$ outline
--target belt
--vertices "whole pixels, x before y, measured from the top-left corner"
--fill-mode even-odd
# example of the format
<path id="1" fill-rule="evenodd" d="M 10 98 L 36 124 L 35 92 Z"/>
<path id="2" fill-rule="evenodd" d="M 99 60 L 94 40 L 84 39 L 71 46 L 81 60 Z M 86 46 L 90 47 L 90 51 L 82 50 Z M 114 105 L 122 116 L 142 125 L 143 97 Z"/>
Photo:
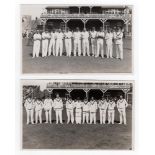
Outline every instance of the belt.
<path id="1" fill-rule="evenodd" d="M 89 113 L 89 111 L 83 111 L 83 113 Z"/>

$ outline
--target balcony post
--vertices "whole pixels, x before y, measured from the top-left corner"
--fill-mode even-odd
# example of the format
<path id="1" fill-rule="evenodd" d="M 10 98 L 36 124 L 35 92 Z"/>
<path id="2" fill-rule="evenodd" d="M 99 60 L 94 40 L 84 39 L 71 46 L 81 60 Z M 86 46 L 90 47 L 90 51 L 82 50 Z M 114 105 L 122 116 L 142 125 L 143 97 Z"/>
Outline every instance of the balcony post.
<path id="1" fill-rule="evenodd" d="M 79 15 L 80 13 L 80 8 L 82 7 L 79 7 Z"/>
<path id="2" fill-rule="evenodd" d="M 86 22 L 89 20 L 87 19 L 81 19 L 84 24 L 84 28 L 86 28 Z"/>
<path id="3" fill-rule="evenodd" d="M 85 88 L 87 89 L 82 89 L 84 90 L 86 94 L 86 98 L 88 99 L 89 95 L 88 96 L 89 89 Z"/>
<path id="4" fill-rule="evenodd" d="M 129 91 L 129 89 L 122 89 L 122 91 L 123 91 L 125 95 L 125 99 L 127 100 L 127 94 Z"/>
<path id="5" fill-rule="evenodd" d="M 103 30 L 105 25 L 104 23 L 108 20 L 106 19 L 100 19 L 100 21 L 101 21 L 103 25 Z"/>
<path id="6" fill-rule="evenodd" d="M 63 21 L 65 24 L 65 32 L 67 27 L 67 22 L 70 20 L 67 19 L 63 19 Z"/>
<path id="7" fill-rule="evenodd" d="M 69 94 L 70 97 L 70 93 L 71 93 L 73 89 L 66 89 Z"/>
<path id="8" fill-rule="evenodd" d="M 90 15 L 92 12 L 92 6 L 90 6 Z"/>

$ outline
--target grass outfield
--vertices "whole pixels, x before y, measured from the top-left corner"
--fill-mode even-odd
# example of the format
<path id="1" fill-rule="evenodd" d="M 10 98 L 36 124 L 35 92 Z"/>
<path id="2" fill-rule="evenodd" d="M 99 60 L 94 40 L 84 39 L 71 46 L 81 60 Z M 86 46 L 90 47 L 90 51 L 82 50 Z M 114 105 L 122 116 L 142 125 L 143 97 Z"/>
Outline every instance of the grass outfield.
<path id="1" fill-rule="evenodd" d="M 102 125 L 99 124 L 99 111 L 97 114 L 97 120 L 98 120 L 96 125 L 84 124 L 79 125 L 73 124 L 66 124 L 66 116 L 65 109 L 63 112 L 64 124 L 55 124 L 55 114 L 53 111 L 53 124 L 48 124 L 42 123 L 44 124 L 30 125 L 26 125 L 26 113 L 24 108 L 23 115 L 23 149 L 116 149 L 131 150 L 132 148 L 132 111 L 131 107 L 128 107 L 127 112 L 127 125 L 119 125 L 119 117 L 118 112 L 116 109 L 115 123 L 114 125 L 110 124 Z M 45 121 L 44 111 L 43 113 L 43 120 Z"/>
<path id="2" fill-rule="evenodd" d="M 63 56 L 56 57 L 52 56 L 46 58 L 42 58 L 41 55 L 41 51 L 40 53 L 40 57 L 38 58 L 32 58 L 32 46 L 26 46 L 27 42 L 27 40 L 23 39 L 22 64 L 23 62 L 22 69 L 23 73 L 131 73 L 132 71 L 132 54 L 131 45 L 132 43 L 130 38 L 126 38 L 123 43 L 124 51 L 124 59 L 121 61 L 117 59 L 110 59 L 104 58 L 106 59 L 101 59 L 101 57 L 96 58 L 94 57 L 83 56 L 77 57 L 79 56 L 73 57 L 74 56 L 70 57 L 71 58 L 64 56 L 67 54 L 63 53 Z M 116 54 L 114 49 L 113 56 L 116 57 Z M 73 55 L 73 51 L 72 54 Z"/>

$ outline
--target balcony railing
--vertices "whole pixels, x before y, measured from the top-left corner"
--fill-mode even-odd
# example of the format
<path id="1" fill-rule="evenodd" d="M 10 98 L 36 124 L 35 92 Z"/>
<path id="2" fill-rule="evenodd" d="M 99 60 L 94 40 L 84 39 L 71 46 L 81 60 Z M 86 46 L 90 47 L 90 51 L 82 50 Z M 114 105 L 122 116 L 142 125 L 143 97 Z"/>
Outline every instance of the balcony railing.
<path id="1" fill-rule="evenodd" d="M 67 19 L 79 19 L 83 18 L 88 19 L 101 19 L 99 18 L 106 19 L 131 19 L 131 14 L 49 14 L 45 13 L 47 14 L 43 14 L 42 13 L 41 18 L 56 19 L 64 19 L 62 18 Z"/>
<path id="2" fill-rule="evenodd" d="M 52 83 L 53 82 L 47 84 L 47 89 L 66 89 L 70 88 L 77 89 L 87 89 L 85 88 L 90 89 L 111 89 L 109 88 L 118 89 L 116 88 L 125 89 L 130 89 L 132 87 L 131 84 L 132 83 L 64 83 L 54 82 Z"/>

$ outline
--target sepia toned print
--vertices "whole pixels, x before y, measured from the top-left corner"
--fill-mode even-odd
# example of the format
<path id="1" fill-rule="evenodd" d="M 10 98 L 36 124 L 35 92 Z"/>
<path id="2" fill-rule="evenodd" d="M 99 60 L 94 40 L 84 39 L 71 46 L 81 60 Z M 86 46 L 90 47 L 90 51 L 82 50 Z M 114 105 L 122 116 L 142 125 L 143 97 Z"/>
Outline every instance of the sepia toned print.
<path id="1" fill-rule="evenodd" d="M 23 127 L 23 132 L 22 139 L 23 149 L 102 149 L 132 150 L 132 121 L 133 99 L 133 81 L 67 81 L 39 80 L 22 80 L 22 109 L 23 117 L 22 121 Z"/>
<path id="2" fill-rule="evenodd" d="M 71 6 L 61 5 L 57 6 L 53 5 L 21 5 L 22 45 L 22 73 L 132 73 L 132 6 L 121 6 L 114 5 L 108 6 L 104 5 L 98 6 Z"/>

